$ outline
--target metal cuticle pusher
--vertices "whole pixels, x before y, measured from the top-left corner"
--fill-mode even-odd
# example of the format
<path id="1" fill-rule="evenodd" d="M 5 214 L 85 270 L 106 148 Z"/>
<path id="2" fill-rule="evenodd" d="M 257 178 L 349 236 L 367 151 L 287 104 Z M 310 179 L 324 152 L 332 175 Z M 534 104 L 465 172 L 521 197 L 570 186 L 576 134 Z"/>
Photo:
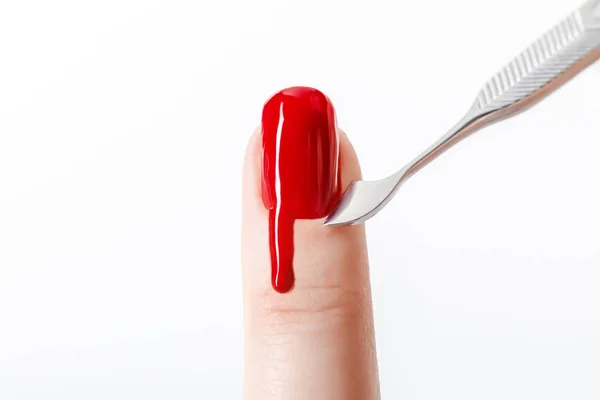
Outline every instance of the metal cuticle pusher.
<path id="1" fill-rule="evenodd" d="M 473 105 L 464 117 L 445 135 L 402 169 L 387 178 L 375 181 L 355 181 L 351 183 L 342 196 L 340 201 L 325 221 L 325 225 L 340 225 L 361 223 L 373 217 L 387 205 L 405 181 L 449 148 L 471 134 L 491 124 L 516 115 L 526 110 L 548 96 L 583 70 L 600 58 L 600 0 L 590 0 L 538 39 L 489 80 L 480 91 Z"/>

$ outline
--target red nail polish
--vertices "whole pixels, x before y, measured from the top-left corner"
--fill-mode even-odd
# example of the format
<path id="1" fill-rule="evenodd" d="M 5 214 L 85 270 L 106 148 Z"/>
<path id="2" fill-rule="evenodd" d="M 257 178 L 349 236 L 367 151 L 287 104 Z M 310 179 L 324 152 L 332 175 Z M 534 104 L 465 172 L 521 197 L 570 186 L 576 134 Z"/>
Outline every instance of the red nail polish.
<path id="1" fill-rule="evenodd" d="M 293 87 L 277 92 L 264 106 L 262 118 L 262 194 L 265 207 L 269 210 L 269 237 L 272 273 L 272 287 L 280 293 L 288 292 L 294 285 L 293 259 L 294 249 L 293 232 L 295 219 L 316 219 L 326 217 L 340 198 L 339 159 L 339 140 L 336 129 L 335 112 L 330 100 L 318 90 L 306 87 Z"/>

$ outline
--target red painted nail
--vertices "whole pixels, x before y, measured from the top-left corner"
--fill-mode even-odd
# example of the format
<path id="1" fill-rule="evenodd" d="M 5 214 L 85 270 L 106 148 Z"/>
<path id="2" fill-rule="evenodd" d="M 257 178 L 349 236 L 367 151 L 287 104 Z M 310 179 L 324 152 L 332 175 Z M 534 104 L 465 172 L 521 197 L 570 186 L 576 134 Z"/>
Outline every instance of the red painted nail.
<path id="1" fill-rule="evenodd" d="M 336 129 L 335 112 L 330 100 L 318 90 L 306 87 L 293 87 L 277 92 L 264 106 L 262 118 L 262 194 L 264 205 L 269 211 L 269 237 L 272 273 L 272 286 L 277 292 L 285 293 L 293 288 L 294 280 L 293 263 L 294 245 L 293 238 L 294 220 L 299 219 L 314 219 L 326 217 L 340 198 L 339 167 L 339 140 Z"/>

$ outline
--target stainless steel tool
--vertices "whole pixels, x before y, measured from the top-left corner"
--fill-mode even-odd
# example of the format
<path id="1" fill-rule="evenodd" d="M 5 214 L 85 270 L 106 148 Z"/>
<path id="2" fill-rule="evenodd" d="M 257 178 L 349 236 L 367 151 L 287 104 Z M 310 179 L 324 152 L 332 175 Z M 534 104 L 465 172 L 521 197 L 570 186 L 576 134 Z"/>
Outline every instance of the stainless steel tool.
<path id="1" fill-rule="evenodd" d="M 350 184 L 336 207 L 325 221 L 325 225 L 337 225 L 361 223 L 371 218 L 387 205 L 405 181 L 442 153 L 464 138 L 488 125 L 513 116 L 527 109 L 549 95 L 556 89 L 568 81 L 600 57 L 600 0 L 590 0 L 547 32 L 496 74 L 483 86 L 470 110 L 449 132 L 402 169 L 385 179 L 374 181 L 355 181 Z"/>

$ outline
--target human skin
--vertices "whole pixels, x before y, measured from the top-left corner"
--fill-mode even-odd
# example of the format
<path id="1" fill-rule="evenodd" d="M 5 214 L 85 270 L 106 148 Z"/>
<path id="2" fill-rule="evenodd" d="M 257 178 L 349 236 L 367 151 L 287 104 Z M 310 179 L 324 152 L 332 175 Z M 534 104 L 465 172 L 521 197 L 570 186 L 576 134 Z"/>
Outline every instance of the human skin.
<path id="1" fill-rule="evenodd" d="M 261 198 L 261 131 L 260 126 L 251 137 L 245 154 L 243 181 L 242 261 L 244 315 L 244 400 L 299 399 L 345 399 L 380 399 L 369 272 L 364 225 L 331 227 L 323 226 L 323 219 L 296 221 L 294 231 L 295 250 L 294 254 L 295 286 L 289 293 L 281 294 L 273 290 L 270 277 L 271 273 L 268 228 L 268 212 Z M 345 133 L 340 130 L 340 164 L 342 189 L 346 188 L 350 181 L 362 178 L 357 157 Z"/>

